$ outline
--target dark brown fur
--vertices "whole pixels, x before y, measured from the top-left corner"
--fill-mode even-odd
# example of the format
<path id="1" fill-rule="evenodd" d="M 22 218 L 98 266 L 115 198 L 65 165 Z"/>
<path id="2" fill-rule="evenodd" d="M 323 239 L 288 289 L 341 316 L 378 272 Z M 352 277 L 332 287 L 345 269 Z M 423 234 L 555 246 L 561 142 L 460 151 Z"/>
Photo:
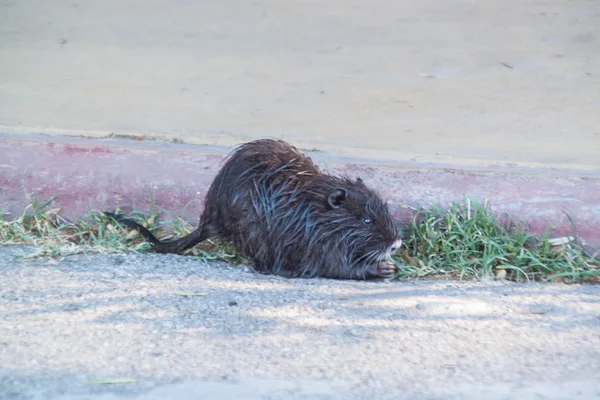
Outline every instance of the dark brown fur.
<path id="1" fill-rule="evenodd" d="M 209 189 L 199 227 L 187 236 L 170 242 L 158 241 L 148 230 L 136 223 L 110 213 L 105 213 L 127 226 L 137 229 L 153 246 L 154 251 L 164 253 L 181 252 L 210 237 L 217 237 L 232 242 L 237 250 L 252 259 L 256 271 L 290 277 L 322 277 L 342 279 L 360 279 L 389 277 L 395 271 L 388 259 L 400 244 L 398 233 L 386 204 L 359 179 L 332 176 L 322 173 L 312 160 L 287 143 L 277 140 L 262 139 L 243 144 L 234 151 L 217 175 Z"/>

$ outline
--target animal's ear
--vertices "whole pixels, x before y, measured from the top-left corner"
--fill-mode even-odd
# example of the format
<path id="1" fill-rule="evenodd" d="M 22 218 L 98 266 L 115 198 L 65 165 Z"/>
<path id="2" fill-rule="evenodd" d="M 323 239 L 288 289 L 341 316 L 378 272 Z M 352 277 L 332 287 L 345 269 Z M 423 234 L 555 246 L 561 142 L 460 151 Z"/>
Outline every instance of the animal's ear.
<path id="1" fill-rule="evenodd" d="M 338 208 L 342 206 L 346 198 L 347 194 L 345 190 L 343 189 L 338 189 L 329 195 L 329 196 L 327 200 L 329 205 L 333 208 Z"/>

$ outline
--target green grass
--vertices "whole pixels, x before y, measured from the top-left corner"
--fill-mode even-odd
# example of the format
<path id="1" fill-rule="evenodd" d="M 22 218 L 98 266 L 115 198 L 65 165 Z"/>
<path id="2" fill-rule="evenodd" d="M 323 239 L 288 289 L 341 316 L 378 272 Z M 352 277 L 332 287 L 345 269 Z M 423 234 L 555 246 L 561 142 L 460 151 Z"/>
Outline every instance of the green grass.
<path id="1" fill-rule="evenodd" d="M 548 232 L 540 238 L 525 231 L 519 223 L 506 215 L 501 215 L 495 218 L 489 208 L 478 203 L 467 200 L 466 204 L 453 203 L 446 209 L 432 207 L 415 215 L 409 225 L 405 227 L 405 246 L 399 257 L 398 264 L 400 268 L 398 278 L 411 278 L 433 276 L 480 278 L 489 277 L 519 281 L 534 280 L 576 282 L 596 281 L 600 274 L 600 263 L 587 253 L 573 241 L 554 246 Z"/>
<path id="2" fill-rule="evenodd" d="M 409 223 L 401 229 L 405 238 L 403 247 L 393 260 L 399 268 L 397 279 L 433 278 L 466 279 L 486 277 L 519 281 L 535 280 L 573 282 L 600 282 L 600 262 L 589 255 L 574 241 L 556 245 L 549 238 L 549 232 L 541 238 L 531 235 L 519 224 L 505 215 L 495 216 L 488 207 L 467 200 L 465 204 L 454 203 L 445 209 L 435 207 L 416 213 Z M 0 244 L 26 244 L 35 246 L 35 251 L 23 258 L 62 257 L 77 254 L 101 253 L 142 252 L 149 250 L 151 246 L 143 241 L 137 232 L 124 228 L 99 212 L 92 210 L 86 216 L 75 221 L 68 221 L 60 216 L 60 210 L 50 208 L 53 198 L 45 202 L 30 204 L 21 215 L 11 220 L 0 221 Z M 159 239 L 177 238 L 187 234 L 195 227 L 183 219 L 165 211 L 171 217 L 167 222 L 157 223 L 157 207 L 152 203 L 152 213 L 134 211 L 127 216 L 150 229 Z M 230 244 L 218 241 L 208 240 L 186 252 L 200 260 L 248 263 L 246 259 L 238 254 Z"/>

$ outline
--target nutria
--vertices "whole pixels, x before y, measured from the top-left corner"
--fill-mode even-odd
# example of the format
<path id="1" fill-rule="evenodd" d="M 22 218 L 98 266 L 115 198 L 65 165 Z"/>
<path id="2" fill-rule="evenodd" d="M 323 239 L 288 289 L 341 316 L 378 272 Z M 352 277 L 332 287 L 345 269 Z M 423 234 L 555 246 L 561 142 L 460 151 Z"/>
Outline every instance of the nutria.
<path id="1" fill-rule="evenodd" d="M 237 251 L 251 259 L 257 272 L 288 277 L 321 277 L 343 279 L 387 278 L 393 275 L 395 268 L 390 260 L 390 255 L 397 250 L 401 243 L 398 232 L 387 206 L 377 194 L 366 186 L 362 180 L 324 174 L 309 158 L 282 140 L 261 139 L 241 145 L 232 152 L 212 183 L 206 196 L 204 209 L 198 228 L 183 238 L 167 242 L 159 241 L 145 228 L 134 222 L 111 213 L 104 213 L 117 221 L 140 232 L 145 240 L 153 244 L 153 250 L 162 253 L 181 252 L 212 236 L 232 242 Z"/>

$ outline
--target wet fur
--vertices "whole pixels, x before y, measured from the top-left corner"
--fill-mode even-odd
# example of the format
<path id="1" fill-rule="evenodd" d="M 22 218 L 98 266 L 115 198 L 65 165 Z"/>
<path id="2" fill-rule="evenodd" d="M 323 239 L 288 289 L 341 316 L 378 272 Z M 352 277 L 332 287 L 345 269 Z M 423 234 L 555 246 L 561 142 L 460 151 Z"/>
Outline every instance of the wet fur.
<path id="1" fill-rule="evenodd" d="M 241 145 L 232 153 L 215 178 L 206 196 L 205 208 L 198 228 L 183 238 L 168 242 L 158 241 L 148 230 L 136 223 L 111 213 L 105 213 L 122 224 L 138 230 L 148 242 L 152 243 L 154 251 L 164 253 L 181 252 L 210 237 L 217 237 L 232 242 L 237 250 L 251 259 L 257 271 L 288 277 L 322 277 L 342 279 L 362 279 L 388 277 L 395 271 L 389 262 L 389 256 L 400 244 L 398 233 L 386 204 L 359 179 L 332 176 L 322 173 L 312 160 L 287 143 L 277 140 L 262 139 Z"/>

